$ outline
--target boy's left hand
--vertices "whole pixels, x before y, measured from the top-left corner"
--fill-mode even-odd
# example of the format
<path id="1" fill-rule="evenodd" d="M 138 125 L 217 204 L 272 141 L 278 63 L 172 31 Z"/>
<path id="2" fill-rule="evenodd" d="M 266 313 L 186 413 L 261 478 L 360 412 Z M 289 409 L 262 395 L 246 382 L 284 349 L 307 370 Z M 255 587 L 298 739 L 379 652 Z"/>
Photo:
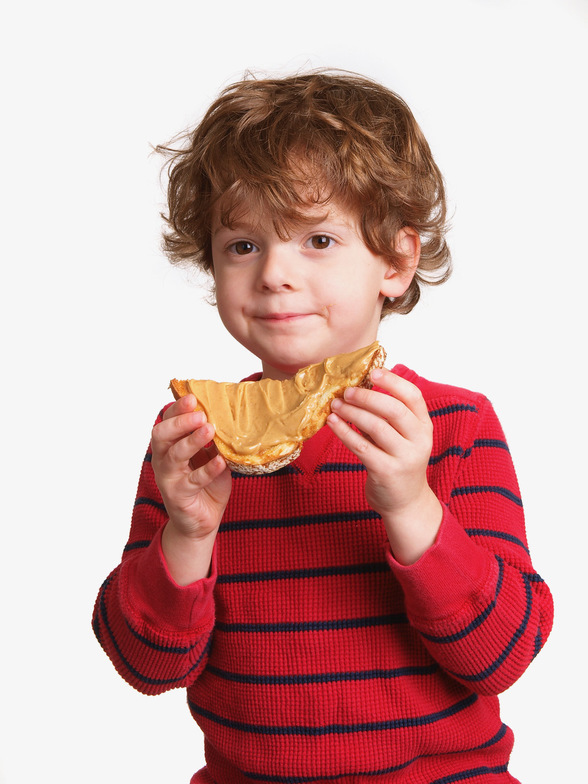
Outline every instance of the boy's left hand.
<path id="1" fill-rule="evenodd" d="M 414 564 L 435 541 L 443 515 L 443 508 L 428 484 L 426 471 L 432 447 L 433 426 L 420 390 L 412 383 L 386 370 L 375 370 L 371 375 L 372 382 L 389 394 L 361 388 L 347 388 L 343 399 L 334 399 L 328 424 L 341 441 L 360 459 L 367 469 L 366 498 L 373 509 L 380 514 L 386 528 L 393 553 L 397 561 L 404 564 Z"/>

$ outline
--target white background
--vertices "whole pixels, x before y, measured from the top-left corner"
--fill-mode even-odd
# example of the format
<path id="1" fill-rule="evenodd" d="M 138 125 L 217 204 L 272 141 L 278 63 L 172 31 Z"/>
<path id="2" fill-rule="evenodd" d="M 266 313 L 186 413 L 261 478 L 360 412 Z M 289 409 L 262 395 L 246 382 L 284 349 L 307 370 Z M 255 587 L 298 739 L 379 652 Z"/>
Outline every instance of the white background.
<path id="1" fill-rule="evenodd" d="M 227 2 L 25 2 L 5 12 L 2 24 L 2 210 L 2 466 L 0 782 L 185 784 L 202 762 L 202 741 L 180 691 L 151 699 L 134 692 L 116 674 L 91 634 L 90 615 L 99 585 L 118 561 L 127 536 L 139 468 L 156 412 L 169 398 L 168 379 L 189 376 L 234 380 L 258 368 L 254 359 L 227 337 L 197 282 L 168 264 L 159 248 L 163 194 L 159 179 L 160 161 L 149 149 L 196 121 L 219 90 L 249 68 L 281 73 L 307 67 L 332 66 L 358 71 L 383 82 L 407 99 L 424 130 L 447 181 L 454 226 L 450 235 L 456 270 L 451 282 L 429 292 L 413 314 L 388 320 L 380 335 L 392 361 L 407 364 L 426 376 L 483 391 L 492 399 L 508 435 L 526 504 L 529 539 L 536 568 L 554 589 L 557 621 L 550 642 L 521 681 L 503 696 L 503 715 L 517 737 L 511 770 L 525 784 L 581 781 L 585 774 L 585 690 L 586 404 L 586 118 L 588 15 L 586 0 L 396 0 L 354 2 L 322 0 Z"/>

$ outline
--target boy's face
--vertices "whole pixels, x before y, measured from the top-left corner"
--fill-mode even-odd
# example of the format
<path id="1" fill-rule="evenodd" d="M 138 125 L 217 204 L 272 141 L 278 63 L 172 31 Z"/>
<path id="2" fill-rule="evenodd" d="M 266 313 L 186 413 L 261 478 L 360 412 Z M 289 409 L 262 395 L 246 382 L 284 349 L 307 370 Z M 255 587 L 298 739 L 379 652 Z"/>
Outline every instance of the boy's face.
<path id="1" fill-rule="evenodd" d="M 356 350 L 376 340 L 384 298 L 400 296 L 407 288 L 414 273 L 409 261 L 406 272 L 396 273 L 386 259 L 371 252 L 362 239 L 355 219 L 334 204 L 327 207 L 308 207 L 307 216 L 313 220 L 294 229 L 286 242 L 278 237 L 270 219 L 246 213 L 232 229 L 222 225 L 217 215 L 212 226 L 212 249 L 217 306 L 224 325 L 236 340 L 262 360 L 264 376 L 281 379 L 289 377 L 302 367 L 319 362 L 332 355 Z M 419 238 L 409 230 L 401 230 L 400 249 L 413 251 L 418 263 Z"/>

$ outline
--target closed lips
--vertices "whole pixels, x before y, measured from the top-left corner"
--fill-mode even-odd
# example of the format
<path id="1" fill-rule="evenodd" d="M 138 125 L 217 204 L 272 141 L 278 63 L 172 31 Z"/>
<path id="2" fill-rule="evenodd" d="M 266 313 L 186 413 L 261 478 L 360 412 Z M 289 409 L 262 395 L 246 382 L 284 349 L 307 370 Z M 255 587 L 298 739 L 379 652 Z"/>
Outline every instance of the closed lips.
<path id="1" fill-rule="evenodd" d="M 257 317 L 266 320 L 285 320 L 287 319 L 305 317 L 303 316 L 312 315 L 309 313 L 273 313 L 265 315 Z"/>

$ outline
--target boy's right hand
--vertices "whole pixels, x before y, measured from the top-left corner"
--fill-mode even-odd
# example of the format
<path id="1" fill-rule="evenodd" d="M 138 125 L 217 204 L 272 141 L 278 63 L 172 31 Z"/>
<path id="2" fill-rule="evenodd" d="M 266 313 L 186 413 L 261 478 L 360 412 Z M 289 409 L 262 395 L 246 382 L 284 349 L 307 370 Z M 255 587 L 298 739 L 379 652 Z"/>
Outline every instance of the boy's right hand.
<path id="1" fill-rule="evenodd" d="M 214 427 L 207 421 L 204 412 L 195 412 L 196 398 L 191 394 L 179 399 L 166 410 L 162 421 L 153 428 L 151 443 L 153 472 L 169 517 L 162 539 L 163 550 L 172 576 L 182 586 L 208 575 L 214 541 L 231 491 L 231 475 L 223 458 L 209 445 L 214 435 Z"/>

